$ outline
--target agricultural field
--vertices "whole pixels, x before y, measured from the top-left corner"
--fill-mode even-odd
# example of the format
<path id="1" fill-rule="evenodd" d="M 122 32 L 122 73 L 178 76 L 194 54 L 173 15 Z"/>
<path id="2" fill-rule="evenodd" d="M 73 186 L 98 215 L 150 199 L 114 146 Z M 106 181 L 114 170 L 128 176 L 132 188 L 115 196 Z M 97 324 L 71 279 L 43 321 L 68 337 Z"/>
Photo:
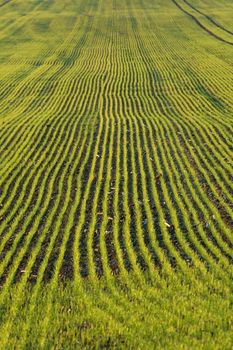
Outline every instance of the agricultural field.
<path id="1" fill-rule="evenodd" d="M 233 1 L 227 0 L 0 0 L 0 349 L 198 349 L 233 349 L 233 344 L 233 100 Z"/>

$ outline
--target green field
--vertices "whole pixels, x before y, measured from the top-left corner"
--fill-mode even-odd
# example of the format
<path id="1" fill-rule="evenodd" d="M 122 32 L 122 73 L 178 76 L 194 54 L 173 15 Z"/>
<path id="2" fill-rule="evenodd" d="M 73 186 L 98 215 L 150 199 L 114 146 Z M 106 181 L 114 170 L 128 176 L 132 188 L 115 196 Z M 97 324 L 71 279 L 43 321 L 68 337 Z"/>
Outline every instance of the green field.
<path id="1" fill-rule="evenodd" d="M 173 349 L 229 349 L 233 348 L 233 102 L 233 0 L 0 0 L 0 349 Z"/>

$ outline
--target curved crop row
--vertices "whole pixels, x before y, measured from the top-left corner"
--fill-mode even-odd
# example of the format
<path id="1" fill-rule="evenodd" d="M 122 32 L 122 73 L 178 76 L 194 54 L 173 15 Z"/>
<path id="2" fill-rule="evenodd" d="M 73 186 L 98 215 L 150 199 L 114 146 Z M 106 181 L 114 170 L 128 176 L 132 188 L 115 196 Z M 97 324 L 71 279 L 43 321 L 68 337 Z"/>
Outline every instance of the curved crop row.
<path id="1" fill-rule="evenodd" d="M 105 299 L 105 293 L 100 293 L 100 304 L 109 315 L 118 314 L 119 323 L 128 299 L 115 285 L 112 276 L 119 275 L 123 284 L 130 285 L 129 273 L 133 273 L 138 284 L 142 285 L 146 279 L 160 278 L 160 274 L 172 275 L 174 270 L 180 270 L 187 279 L 192 269 L 204 275 L 211 269 L 225 282 L 229 279 L 228 269 L 233 260 L 232 218 L 233 214 L 232 140 L 233 104 L 232 92 L 233 76 L 229 63 L 232 47 L 227 39 L 232 33 L 219 26 L 204 12 L 195 8 L 189 0 L 119 0 L 67 0 L 64 4 L 57 0 L 50 2 L 41 0 L 34 5 L 5 2 L 4 11 L 1 15 L 6 22 L 11 20 L 15 10 L 20 17 L 0 34 L 8 54 L 0 52 L 0 261 L 0 299 L 2 303 L 16 280 L 19 296 L 30 281 L 32 299 L 28 307 L 32 316 L 41 285 L 45 282 L 50 285 L 42 330 L 42 349 L 46 341 L 46 330 L 49 323 L 54 294 L 60 280 L 72 279 L 80 292 L 87 277 L 92 285 L 101 277 L 107 281 L 111 297 Z M 4 348 L 10 338 L 14 321 L 23 301 L 17 297 L 9 311 L 11 317 L 4 324 L 0 344 Z M 22 333 L 20 344 L 24 347 L 30 327 L 28 322 Z M 207 41 L 202 26 L 208 32 L 215 28 L 214 36 Z M 17 50 L 9 49 L 11 39 L 18 42 Z M 199 26 L 188 18 L 188 13 Z"/>

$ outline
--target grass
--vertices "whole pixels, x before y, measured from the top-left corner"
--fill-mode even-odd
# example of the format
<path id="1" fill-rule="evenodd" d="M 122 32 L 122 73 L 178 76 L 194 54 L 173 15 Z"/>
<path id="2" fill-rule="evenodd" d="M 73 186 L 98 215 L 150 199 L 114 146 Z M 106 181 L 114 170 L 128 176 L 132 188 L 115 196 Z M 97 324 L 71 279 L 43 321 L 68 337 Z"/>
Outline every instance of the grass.
<path id="1" fill-rule="evenodd" d="M 87 281 L 77 285 L 73 281 L 65 285 L 59 285 L 52 293 L 49 285 L 40 289 L 35 297 L 34 289 L 30 288 L 27 292 L 19 293 L 16 286 L 12 288 L 5 302 L 1 307 L 1 323 L 3 327 L 2 339 L 6 342 L 6 349 L 17 348 L 21 349 L 42 348 L 48 349 L 52 348 L 67 349 L 79 348 L 96 349 L 124 349 L 128 348 L 137 349 L 175 349 L 230 349 L 232 345 L 231 331 L 232 325 L 232 284 L 228 284 L 211 273 L 199 276 L 193 270 L 191 280 L 178 273 L 168 276 L 157 276 L 154 281 L 147 279 L 147 283 L 139 283 L 133 274 L 128 276 L 127 282 L 123 282 L 122 278 L 113 278 L 107 281 L 103 279 L 95 282 Z M 12 300 L 18 304 L 17 310 L 12 308 Z M 8 325 L 9 316 L 13 316 L 13 323 Z M 7 332 L 11 331 L 11 338 L 6 338 Z"/>
<path id="2" fill-rule="evenodd" d="M 233 38 L 231 22 L 232 1 L 190 0 L 116 0 L 18 1 L 11 0 L 0 3 L 0 320 L 0 349 L 74 349 L 78 348 L 155 349 L 231 349 L 232 308 L 233 212 L 232 158 L 233 84 L 232 62 Z"/>

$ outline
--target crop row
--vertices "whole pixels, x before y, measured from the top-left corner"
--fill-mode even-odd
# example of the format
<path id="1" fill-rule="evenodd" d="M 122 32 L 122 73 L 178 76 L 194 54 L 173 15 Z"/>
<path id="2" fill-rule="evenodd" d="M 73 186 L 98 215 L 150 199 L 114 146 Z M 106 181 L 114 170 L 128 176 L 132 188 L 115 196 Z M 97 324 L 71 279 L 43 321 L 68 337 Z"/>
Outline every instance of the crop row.
<path id="1" fill-rule="evenodd" d="M 233 192 L 232 163 L 232 75 L 229 63 L 231 46 L 204 31 L 193 19 L 194 13 L 205 25 L 215 26 L 224 36 L 232 34 L 225 28 L 219 28 L 209 15 L 196 8 L 190 1 L 178 0 L 171 1 L 127 0 L 115 1 L 107 0 L 69 1 L 64 6 L 58 1 L 51 2 L 39 1 L 25 16 L 21 16 L 21 2 L 15 7 L 14 0 L 4 5 L 0 17 L 9 22 L 17 10 L 19 18 L 6 29 L 0 31 L 0 37 L 8 43 L 14 36 L 19 43 L 19 52 L 12 50 L 10 57 L 0 56 L 1 77 L 0 114 L 0 267 L 1 302 L 5 298 L 10 287 L 17 281 L 20 294 L 28 283 L 32 282 L 32 301 L 29 307 L 32 313 L 40 286 L 44 282 L 51 284 L 48 299 L 52 297 L 60 280 L 73 279 L 79 287 L 87 277 L 94 283 L 100 277 L 107 279 L 114 295 L 114 287 L 111 283 L 112 275 L 120 275 L 125 283 L 131 283 L 127 274 L 133 272 L 139 283 L 160 273 L 170 274 L 176 269 L 188 276 L 192 267 L 204 274 L 211 269 L 224 280 L 229 279 L 228 268 L 232 261 Z M 11 331 L 12 321 L 4 325 L 4 339 L 0 339 L 5 344 Z M 42 331 L 45 337 L 52 301 L 45 312 L 45 320 Z M 116 307 L 120 314 L 125 307 L 123 296 L 115 295 L 119 303 Z M 11 315 L 16 316 L 17 308 L 22 301 L 18 298 L 12 306 Z M 192 17 L 180 10 L 185 5 Z M 26 339 L 27 329 L 24 328 L 22 342 Z M 27 57 L 23 55 L 21 46 L 27 50 Z M 29 34 L 33 40 L 26 41 Z M 65 20 L 66 26 L 59 27 Z"/>

